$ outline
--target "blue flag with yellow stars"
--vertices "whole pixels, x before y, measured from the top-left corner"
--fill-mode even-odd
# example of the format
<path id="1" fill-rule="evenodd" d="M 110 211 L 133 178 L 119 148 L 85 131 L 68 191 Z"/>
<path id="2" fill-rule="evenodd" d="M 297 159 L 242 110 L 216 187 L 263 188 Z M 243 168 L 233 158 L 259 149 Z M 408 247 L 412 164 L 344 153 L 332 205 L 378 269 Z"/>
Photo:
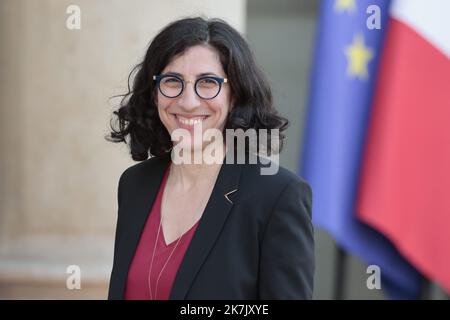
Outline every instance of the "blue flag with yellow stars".
<path id="1" fill-rule="evenodd" d="M 389 1 L 341 0 L 324 0 L 321 5 L 311 80 L 300 174 L 312 185 L 314 210 L 313 217 L 314 224 L 330 233 L 339 245 L 345 250 L 359 257 L 367 263 L 379 267 L 383 292 L 391 299 L 417 299 L 420 293 L 421 276 L 399 253 L 393 245 L 386 238 L 357 219 L 355 210 L 358 188 L 358 181 L 374 86 L 376 80 L 378 64 L 388 21 Z"/>

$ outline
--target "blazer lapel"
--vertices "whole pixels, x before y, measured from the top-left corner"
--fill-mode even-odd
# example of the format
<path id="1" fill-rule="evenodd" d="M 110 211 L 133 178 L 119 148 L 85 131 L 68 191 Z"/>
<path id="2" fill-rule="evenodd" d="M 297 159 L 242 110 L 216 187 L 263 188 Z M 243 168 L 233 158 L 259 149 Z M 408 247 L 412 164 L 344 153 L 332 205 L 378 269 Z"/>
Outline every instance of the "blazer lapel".
<path id="1" fill-rule="evenodd" d="M 117 293 L 112 294 L 119 299 L 124 299 L 126 282 L 130 265 L 133 258 L 145 224 L 155 199 L 164 175 L 165 170 L 169 164 L 170 157 L 170 153 L 167 154 L 159 158 L 146 160 L 142 165 L 146 166 L 135 179 L 137 181 L 131 186 L 134 188 L 127 193 L 127 200 L 122 209 L 126 216 L 118 219 L 124 219 L 119 223 L 122 224 L 121 237 L 126 237 L 120 243 L 120 247 L 118 251 L 122 256 L 118 259 L 120 262 L 117 267 L 117 288 L 114 284 Z"/>
<path id="2" fill-rule="evenodd" d="M 176 276 L 169 299 L 174 300 L 178 300 L 185 299 L 186 295 L 203 263 L 212 248 L 233 205 L 233 198 L 236 194 L 238 187 L 242 166 L 240 165 L 223 163 L 219 172 L 215 185 L 195 233 L 185 254 Z"/>
<path id="3" fill-rule="evenodd" d="M 223 163 L 220 170 L 209 200 L 192 239 L 177 273 L 169 299 L 179 300 L 184 299 L 200 268 L 212 248 L 233 205 L 234 196 L 237 192 L 241 170 L 241 165 Z M 150 160 L 143 164 L 146 168 L 142 170 L 137 183 L 133 184 L 133 190 L 129 190 L 127 201 L 122 210 L 128 214 L 123 218 L 121 234 L 125 238 L 120 244 L 118 251 L 121 255 L 117 270 L 112 271 L 116 274 L 112 289 L 111 297 L 115 299 L 124 299 L 125 288 L 129 267 L 134 256 L 140 237 L 161 183 L 165 170 L 170 162 L 170 152 L 154 162 Z"/>

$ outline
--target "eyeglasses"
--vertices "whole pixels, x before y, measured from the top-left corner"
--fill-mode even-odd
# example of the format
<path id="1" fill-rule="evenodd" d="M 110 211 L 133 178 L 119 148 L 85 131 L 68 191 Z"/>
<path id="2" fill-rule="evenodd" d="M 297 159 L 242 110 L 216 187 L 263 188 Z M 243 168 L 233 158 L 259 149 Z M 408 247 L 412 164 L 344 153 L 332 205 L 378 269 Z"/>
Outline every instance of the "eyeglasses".
<path id="1" fill-rule="evenodd" d="M 157 81 L 158 88 L 162 95 L 168 98 L 175 98 L 181 95 L 187 83 L 191 82 L 193 81 L 185 81 L 179 77 L 175 75 L 169 74 L 163 74 L 159 75 L 154 75 L 153 80 Z M 227 83 L 227 79 L 219 77 L 211 76 L 205 76 L 197 79 L 194 83 L 194 90 L 197 95 L 202 99 L 209 100 L 215 98 L 220 92 L 223 83 Z"/>

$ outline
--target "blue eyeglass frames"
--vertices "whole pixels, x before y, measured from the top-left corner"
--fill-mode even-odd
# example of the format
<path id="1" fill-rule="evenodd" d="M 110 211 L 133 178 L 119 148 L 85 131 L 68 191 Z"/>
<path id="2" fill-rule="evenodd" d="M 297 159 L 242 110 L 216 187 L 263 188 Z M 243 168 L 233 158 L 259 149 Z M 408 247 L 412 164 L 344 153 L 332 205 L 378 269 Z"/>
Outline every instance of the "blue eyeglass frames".
<path id="1" fill-rule="evenodd" d="M 168 98 L 175 98 L 181 95 L 187 83 L 191 82 L 193 81 L 186 81 L 182 79 L 178 76 L 170 74 L 163 74 L 159 75 L 154 75 L 153 80 L 157 81 L 158 88 L 161 94 Z M 209 100 L 215 98 L 220 92 L 223 83 L 227 83 L 227 78 L 223 78 L 214 76 L 204 76 L 197 79 L 194 83 L 194 90 L 197 95 L 202 99 Z"/>

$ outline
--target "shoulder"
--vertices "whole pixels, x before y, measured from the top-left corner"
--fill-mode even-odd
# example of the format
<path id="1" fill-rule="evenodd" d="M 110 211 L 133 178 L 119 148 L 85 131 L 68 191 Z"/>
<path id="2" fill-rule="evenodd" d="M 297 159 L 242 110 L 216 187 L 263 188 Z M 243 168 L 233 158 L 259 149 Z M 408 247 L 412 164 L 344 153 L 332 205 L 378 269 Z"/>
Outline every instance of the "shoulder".
<path id="1" fill-rule="evenodd" d="M 133 181 L 142 179 L 146 178 L 151 175 L 157 173 L 167 165 L 170 158 L 170 156 L 166 155 L 161 157 L 152 157 L 146 160 L 137 163 L 129 167 L 123 171 L 119 179 L 119 185 L 128 181 Z"/>
<path id="2" fill-rule="evenodd" d="M 275 206 L 281 202 L 292 201 L 306 205 L 310 208 L 312 200 L 312 191 L 310 185 L 303 178 L 282 166 L 271 162 L 267 166 L 258 162 L 257 164 L 248 164 L 242 165 L 242 173 L 240 187 L 243 191 L 244 197 L 249 200 L 261 202 L 270 207 Z M 269 166 L 277 166 L 277 171 L 273 174 L 263 174 L 264 169 Z"/>
<path id="3" fill-rule="evenodd" d="M 309 192 L 311 188 L 307 182 L 303 178 L 282 166 L 273 162 L 266 165 L 259 162 L 256 164 L 247 164 L 243 165 L 242 180 L 254 189 L 261 189 L 266 190 L 269 192 L 280 191 L 291 188 L 297 188 L 304 189 Z M 273 169 L 264 170 L 270 167 Z M 269 172 L 272 174 L 265 174 Z"/>

